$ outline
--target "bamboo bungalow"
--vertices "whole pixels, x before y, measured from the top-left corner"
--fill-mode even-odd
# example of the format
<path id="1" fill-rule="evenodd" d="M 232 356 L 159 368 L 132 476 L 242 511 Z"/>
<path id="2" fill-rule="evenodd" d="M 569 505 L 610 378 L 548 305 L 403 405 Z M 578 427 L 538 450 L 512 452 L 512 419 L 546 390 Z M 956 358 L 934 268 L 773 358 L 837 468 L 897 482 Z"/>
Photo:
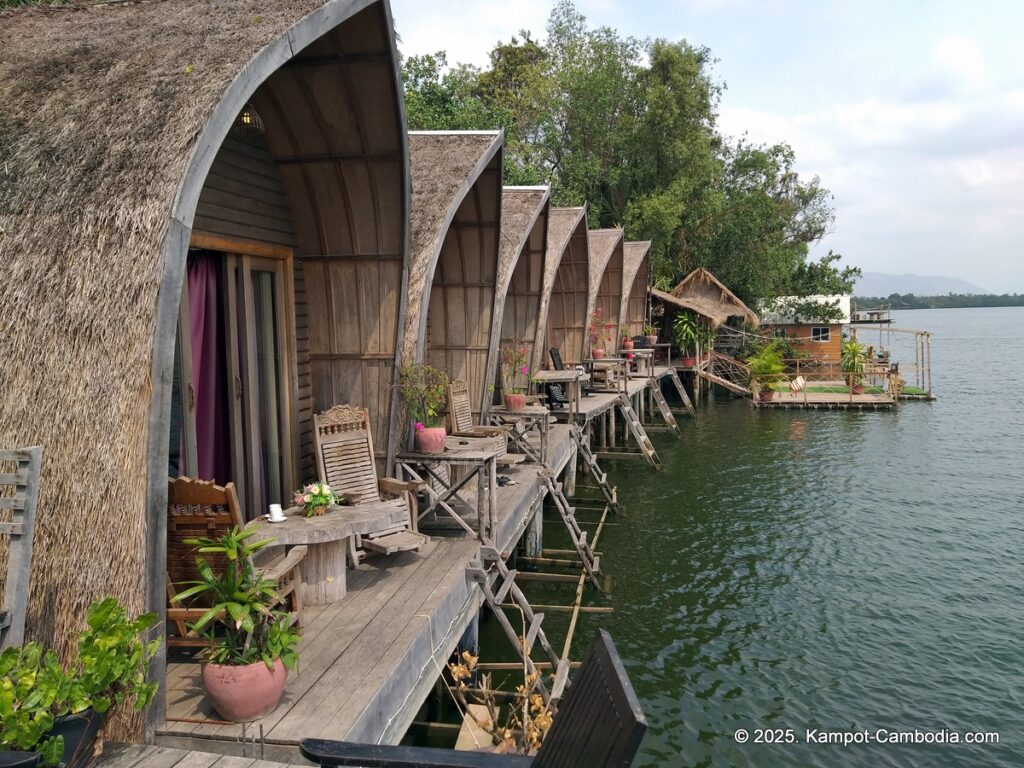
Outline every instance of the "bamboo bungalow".
<path id="1" fill-rule="evenodd" d="M 475 413 L 484 408 L 491 398 L 489 372 L 495 370 L 496 340 L 501 329 L 495 325 L 502 191 L 501 187 L 503 135 L 499 132 L 409 132 L 409 146 L 412 187 L 410 275 L 402 359 L 406 363 L 425 361 L 467 382 Z"/>
<path id="2" fill-rule="evenodd" d="M 724 324 L 731 318 L 737 318 L 742 322 L 755 327 L 760 323 L 757 314 L 746 305 L 730 290 L 709 271 L 703 268 L 697 268 L 688 275 L 669 293 L 651 287 L 650 291 L 651 297 L 664 305 L 666 314 L 665 327 L 671 327 L 671 315 L 681 309 L 691 311 L 699 315 L 716 328 Z"/>
<path id="3" fill-rule="evenodd" d="M 589 283 L 588 320 L 592 313 L 600 311 L 606 330 L 604 336 L 611 337 L 604 343 L 614 345 L 610 351 L 617 351 L 620 340 L 618 336 L 623 284 L 623 229 L 611 229 L 591 230 L 589 234 Z"/>
<path id="4" fill-rule="evenodd" d="M 75 643 L 87 604 L 101 596 L 115 595 L 132 611 L 165 610 L 167 477 L 181 473 L 237 483 L 251 517 L 310 477 L 311 413 L 341 401 L 369 407 L 382 462 L 394 454 L 396 415 L 390 393 L 406 294 L 409 194 L 406 137 L 392 22 L 386 1 L 288 0 L 271 4 L 224 0 L 216 4 L 124 3 L 0 12 L 0 168 L 0 247 L 6 275 L 0 286 L 0 446 L 42 444 L 45 450 L 31 581 L 28 635 L 67 653 Z M 164 717 L 160 698 L 148 713 L 150 729 Z M 137 725 L 120 728 L 120 735 L 140 735 Z"/>
<path id="5" fill-rule="evenodd" d="M 584 359 L 587 339 L 586 328 L 590 313 L 588 236 L 586 206 L 569 208 L 551 208 L 547 238 L 547 259 L 537 341 L 533 365 L 534 371 L 547 364 L 547 350 L 552 347 L 558 347 L 565 361 L 573 365 Z"/>
<path id="6" fill-rule="evenodd" d="M 651 272 L 650 257 L 651 241 L 630 241 L 624 243 L 622 299 L 620 313 L 620 325 L 628 336 L 634 337 L 642 334 L 644 326 L 649 320 L 648 301 L 648 290 L 651 280 Z"/>
<path id="7" fill-rule="evenodd" d="M 496 319 L 501 324 L 500 343 L 504 344 L 519 340 L 528 348 L 528 361 L 533 359 L 535 342 L 538 334 L 545 268 L 549 213 L 550 188 L 546 186 L 534 187 L 505 187 L 502 193 L 501 236 Z M 500 351 L 492 357 L 498 365 L 500 361 Z M 493 371 L 490 378 L 494 380 Z"/>

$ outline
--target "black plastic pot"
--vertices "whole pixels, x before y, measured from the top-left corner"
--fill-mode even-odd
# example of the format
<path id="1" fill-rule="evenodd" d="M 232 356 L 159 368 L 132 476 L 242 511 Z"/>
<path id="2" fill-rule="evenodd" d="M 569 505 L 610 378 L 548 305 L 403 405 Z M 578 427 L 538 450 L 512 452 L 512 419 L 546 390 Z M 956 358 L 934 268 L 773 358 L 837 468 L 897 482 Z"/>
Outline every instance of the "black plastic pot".
<path id="1" fill-rule="evenodd" d="M 34 752 L 30 752 L 10 751 L 0 750 L 0 768 L 35 768 L 39 763 L 40 759 L 40 755 Z"/>
<path id="2" fill-rule="evenodd" d="M 87 768 L 94 763 L 94 744 L 106 718 L 106 714 L 99 714 L 90 709 L 80 713 L 56 718 L 51 734 L 55 736 L 60 735 L 64 737 L 64 752 L 62 761 L 65 768 Z"/>

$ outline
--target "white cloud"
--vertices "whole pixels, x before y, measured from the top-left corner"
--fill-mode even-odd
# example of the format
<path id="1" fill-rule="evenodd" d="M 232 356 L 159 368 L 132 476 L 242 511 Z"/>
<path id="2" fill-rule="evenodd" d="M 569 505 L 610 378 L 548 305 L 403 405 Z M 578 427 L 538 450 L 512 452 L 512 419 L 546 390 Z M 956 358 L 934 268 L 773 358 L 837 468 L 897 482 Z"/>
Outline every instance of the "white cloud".
<path id="1" fill-rule="evenodd" d="M 975 91 L 989 87 L 991 80 L 988 66 L 980 45 L 976 39 L 965 36 L 956 35 L 939 38 L 932 44 L 932 58 L 936 65 L 964 90 Z"/>

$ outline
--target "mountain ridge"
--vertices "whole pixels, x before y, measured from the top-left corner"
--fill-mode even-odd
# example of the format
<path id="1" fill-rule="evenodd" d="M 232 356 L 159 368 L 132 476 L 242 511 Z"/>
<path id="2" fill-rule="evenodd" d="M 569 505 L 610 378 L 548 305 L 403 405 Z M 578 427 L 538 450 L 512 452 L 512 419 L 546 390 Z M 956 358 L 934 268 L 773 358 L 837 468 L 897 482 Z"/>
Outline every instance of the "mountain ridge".
<path id="1" fill-rule="evenodd" d="M 913 273 L 906 273 L 899 275 L 875 272 L 864 272 L 855 284 L 854 295 L 861 296 L 886 297 L 892 294 L 911 294 L 927 296 L 936 296 L 950 294 L 971 294 L 975 295 L 990 294 L 989 290 L 980 287 L 960 278 L 941 276 L 918 275 Z"/>

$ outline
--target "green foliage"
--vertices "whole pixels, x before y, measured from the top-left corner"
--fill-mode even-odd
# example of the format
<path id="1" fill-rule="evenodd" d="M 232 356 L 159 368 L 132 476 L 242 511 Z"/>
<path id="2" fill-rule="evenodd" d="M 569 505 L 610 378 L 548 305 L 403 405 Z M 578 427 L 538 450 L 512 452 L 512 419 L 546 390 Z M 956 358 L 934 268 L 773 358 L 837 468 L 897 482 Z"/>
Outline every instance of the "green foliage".
<path id="1" fill-rule="evenodd" d="M 847 381 L 851 386 L 862 382 L 867 360 L 865 347 L 855 339 L 848 339 L 842 343 L 840 362 L 841 370 L 847 374 Z"/>
<path id="2" fill-rule="evenodd" d="M 176 602 L 183 602 L 201 595 L 208 595 L 213 605 L 190 627 L 196 632 L 209 638 L 212 646 L 205 653 L 210 663 L 230 665 L 246 665 L 262 660 L 270 668 L 279 657 L 287 668 L 293 669 L 299 659 L 295 649 L 299 639 L 298 631 L 292 627 L 289 613 L 273 609 L 279 601 L 276 580 L 263 577 L 256 572 L 251 558 L 273 540 L 248 541 L 257 531 L 237 528 L 216 539 L 202 538 L 186 540 L 187 544 L 197 547 L 196 565 L 201 578 L 172 599 Z M 214 554 L 223 557 L 225 564 L 220 574 L 214 571 L 202 554 Z"/>
<path id="3" fill-rule="evenodd" d="M 650 336 L 657 335 L 658 332 L 656 327 L 650 323 L 645 323 L 643 327 L 643 331 L 644 335 Z"/>
<path id="4" fill-rule="evenodd" d="M 701 333 L 699 325 L 694 314 L 687 311 L 682 311 L 677 314 L 673 322 L 673 331 L 676 344 L 683 355 L 688 356 L 694 354 Z"/>
<path id="5" fill-rule="evenodd" d="M 857 307 L 863 309 L 871 307 L 889 307 L 896 309 L 976 308 L 993 307 L 1024 306 L 1024 294 L 949 294 L 942 296 L 917 296 L 913 294 L 894 294 L 887 297 L 856 297 Z"/>
<path id="6" fill-rule="evenodd" d="M 66 669 L 60 664 L 55 653 L 33 642 L 18 648 L 7 648 L 0 656 L 0 748 L 39 752 L 45 765 L 58 765 L 63 753 L 63 737 L 47 736 L 57 718 L 91 709 L 101 714 L 128 699 L 133 700 L 135 708 L 140 710 L 152 701 L 158 685 L 146 682 L 147 666 L 159 648 L 159 638 L 145 644 L 139 637 L 155 624 L 157 616 L 151 612 L 129 621 L 125 610 L 115 598 L 108 598 L 91 604 L 87 612 L 87 628 L 79 635 L 78 658 Z"/>
<path id="7" fill-rule="evenodd" d="M 446 372 L 436 369 L 427 364 L 415 364 L 402 367 L 399 377 L 399 392 L 409 409 L 411 418 L 427 427 L 440 426 L 443 422 L 442 411 L 446 402 L 449 379 Z"/>
<path id="8" fill-rule="evenodd" d="M 785 368 L 782 356 L 774 341 L 763 346 L 747 357 L 746 362 L 750 370 L 750 382 L 752 391 L 756 392 L 770 387 L 775 383 L 785 379 L 784 372 Z"/>

